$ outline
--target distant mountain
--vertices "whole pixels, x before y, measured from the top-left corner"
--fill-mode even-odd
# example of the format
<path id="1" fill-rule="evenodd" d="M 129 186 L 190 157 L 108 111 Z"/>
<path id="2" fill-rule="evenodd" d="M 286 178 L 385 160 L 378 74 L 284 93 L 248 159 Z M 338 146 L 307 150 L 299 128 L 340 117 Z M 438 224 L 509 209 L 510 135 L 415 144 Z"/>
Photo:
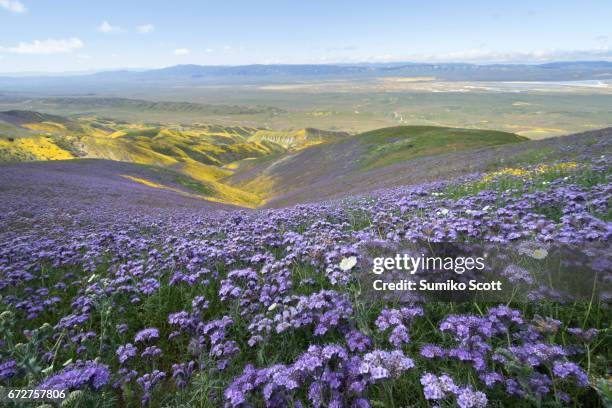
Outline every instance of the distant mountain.
<path id="1" fill-rule="evenodd" d="M 204 80 L 214 78 L 229 78 L 240 79 L 273 77 L 273 79 L 294 78 L 340 77 L 416 75 L 429 76 L 447 80 L 564 80 L 589 79 L 608 73 L 612 79 L 612 62 L 598 61 L 559 62 L 538 65 L 516 64 L 499 64 L 483 65 L 463 63 L 404 63 L 382 64 L 329 65 L 325 64 L 265 65 L 224 66 L 179 65 L 139 72 L 122 71 L 97 73 L 91 76 L 101 79 L 121 79 L 128 78 L 145 81 L 179 79 Z"/>
<path id="2" fill-rule="evenodd" d="M 233 66 L 211 66 L 189 65 L 178 65 L 165 68 L 146 71 L 132 74 L 138 77 L 150 79 L 156 78 L 179 77 L 190 77 L 194 78 L 211 77 L 238 76 L 271 76 L 275 75 L 288 76 L 319 76 L 360 74 L 365 72 L 374 71 L 374 68 L 359 66 L 327 65 L 257 65 Z M 105 74 L 100 72 L 99 77 Z"/>
<path id="3" fill-rule="evenodd" d="M 41 86 L 62 89 L 106 87 L 112 84 L 127 86 L 134 86 L 146 84 L 165 84 L 169 85 L 203 83 L 228 84 L 241 84 L 271 82 L 286 82 L 319 79 L 348 79 L 393 76 L 425 76 L 448 81 L 556 81 L 612 79 L 612 62 L 600 61 L 576 61 L 574 62 L 556 62 L 537 65 L 521 64 L 496 64 L 484 65 L 464 63 L 408 63 L 354 64 L 299 64 L 224 66 L 178 65 L 164 68 L 139 71 L 122 70 L 102 72 L 86 75 L 80 75 L 24 77 L 4 77 L 0 74 L 0 90 L 13 90 L 34 89 Z"/>
<path id="4" fill-rule="evenodd" d="M 585 70 L 594 69 L 612 69 L 612 62 L 602 61 L 571 61 L 569 62 L 555 62 L 543 64 L 538 65 L 539 68 L 548 69 L 587 69 Z"/>

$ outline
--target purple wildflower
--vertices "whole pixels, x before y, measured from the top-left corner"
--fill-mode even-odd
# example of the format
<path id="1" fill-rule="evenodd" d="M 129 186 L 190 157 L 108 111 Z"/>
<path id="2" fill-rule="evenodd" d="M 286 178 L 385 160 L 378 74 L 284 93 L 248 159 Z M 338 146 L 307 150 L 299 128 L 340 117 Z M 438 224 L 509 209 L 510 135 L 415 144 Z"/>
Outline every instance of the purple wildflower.
<path id="1" fill-rule="evenodd" d="M 145 342 L 151 340 L 155 340 L 155 339 L 159 338 L 159 330 L 156 328 L 147 328 L 140 331 L 135 335 L 134 340 L 136 342 Z"/>
<path id="2" fill-rule="evenodd" d="M 70 365 L 60 372 L 46 379 L 35 388 L 42 389 L 75 390 L 88 386 L 95 390 L 97 390 L 108 384 L 110 377 L 110 373 L 107 366 L 90 361 L 78 362 Z"/>
<path id="3" fill-rule="evenodd" d="M 119 361 L 122 364 L 129 359 L 136 356 L 137 352 L 137 348 L 132 345 L 131 343 L 127 343 L 127 344 L 119 346 L 116 351 Z"/>
<path id="4" fill-rule="evenodd" d="M 355 351 L 363 352 L 370 347 L 371 347 L 372 343 L 369 337 L 357 330 L 352 330 L 346 334 L 345 338 L 346 338 L 347 345 L 350 351 L 354 352 Z"/>

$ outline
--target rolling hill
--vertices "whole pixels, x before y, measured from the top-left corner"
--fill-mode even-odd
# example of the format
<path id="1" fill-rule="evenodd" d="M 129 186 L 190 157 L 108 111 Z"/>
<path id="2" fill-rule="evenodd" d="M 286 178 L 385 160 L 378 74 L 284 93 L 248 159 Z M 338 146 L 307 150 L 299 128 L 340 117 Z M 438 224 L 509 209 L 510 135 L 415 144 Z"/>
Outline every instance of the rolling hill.
<path id="1" fill-rule="evenodd" d="M 181 214 L 203 212 L 210 213 L 238 208 L 227 204 L 212 201 L 205 196 L 215 191 L 204 192 L 201 185 L 193 180 L 169 170 L 158 167 L 104 160 L 88 159 L 27 162 L 15 163 L 0 163 L 0 181 L 3 198 L 7 200 L 19 200 L 27 210 L 11 214 L 5 212 L 7 223 L 4 227 L 11 231 L 18 231 L 21 227 L 19 219 L 29 219 L 43 213 L 51 213 L 55 214 L 80 212 L 92 214 L 96 222 L 102 222 L 130 209 L 142 214 L 158 215 L 163 212 L 177 212 Z M 70 225 L 75 222 L 68 216 L 60 222 Z M 66 208 L 65 201 L 68 197 L 70 208 Z"/>
<path id="2" fill-rule="evenodd" d="M 416 126 L 400 126 L 367 132 L 328 143 L 315 146 L 268 161 L 263 160 L 259 163 L 239 171 L 224 181 L 231 185 L 253 193 L 261 197 L 273 198 L 323 182 L 334 180 L 344 180 L 401 162 L 405 162 L 416 158 L 522 142 L 528 139 L 511 133 L 438 127 Z"/>
<path id="3" fill-rule="evenodd" d="M 261 207 L 275 207 L 366 192 L 381 188 L 439 179 L 472 171 L 491 170 L 526 155 L 538 158 L 537 149 L 556 148 L 576 137 L 560 137 L 536 142 L 515 134 L 497 131 L 430 126 L 396 126 L 356 134 L 319 130 L 310 128 L 286 131 L 201 124 L 190 125 L 150 123 L 130 123 L 102 117 L 80 115 L 68 117 L 25 111 L 0 112 L 0 161 L 44 161 L 53 160 L 82 162 L 82 158 L 110 160 L 104 168 L 111 168 L 113 162 L 130 163 L 148 169 L 145 173 L 127 171 L 120 176 L 142 186 L 182 194 L 188 193 L 200 199 L 250 208 Z"/>
<path id="4" fill-rule="evenodd" d="M 106 111 L 127 110 L 134 110 L 146 113 L 164 112 L 177 113 L 189 113 L 203 115 L 226 115 L 281 114 L 286 112 L 276 107 L 264 106 L 245 106 L 168 101 L 152 101 L 136 99 L 111 97 L 54 97 L 22 100 L 24 104 L 34 108 L 89 113 L 94 112 L 99 115 L 103 115 Z"/>
<path id="5" fill-rule="evenodd" d="M 495 170 L 502 168 L 538 164 L 543 162 L 559 160 L 573 160 L 580 161 L 583 157 L 597 155 L 603 158 L 612 154 L 609 141 L 612 137 L 612 127 L 598 130 L 540 140 L 503 144 L 492 146 L 458 151 L 430 156 L 421 156 L 374 169 L 326 177 L 319 176 L 298 186 L 293 184 L 295 179 L 290 182 L 289 178 L 273 179 L 269 186 L 276 187 L 278 193 L 270 194 L 263 206 L 267 208 L 276 208 L 305 203 L 359 196 L 378 190 L 441 180 L 456 179 L 464 175 Z M 284 192 L 277 187 L 280 183 L 289 188 Z M 242 176 L 254 176 L 252 172 L 246 171 Z M 604 150 L 599 146 L 608 146 Z"/>
<path id="6" fill-rule="evenodd" d="M 54 204 L 56 197 L 52 191 L 60 191 L 77 199 L 81 205 L 95 205 L 105 202 L 136 206 L 144 211 L 161 211 L 179 208 L 210 211 L 231 208 L 225 204 L 233 202 L 242 207 L 262 206 L 268 208 L 282 207 L 302 203 L 362 195 L 381 189 L 459 177 L 467 174 L 492 170 L 503 167 L 517 166 L 561 159 L 578 160 L 585 155 L 610 155 L 610 150 L 601 150 L 602 142 L 612 139 L 612 128 L 536 141 L 503 144 L 429 156 L 421 156 L 372 169 L 367 169 L 339 176 L 340 172 L 324 177 L 313 177 L 312 181 L 262 198 L 254 195 L 240 199 L 240 194 L 250 194 L 238 188 L 231 188 L 227 183 L 233 180 L 222 180 L 218 182 L 203 182 L 170 168 L 97 159 L 79 159 L 17 163 L 0 163 L 4 193 L 38 198 L 32 202 L 32 211 Z M 269 185 L 277 189 L 279 183 L 297 182 L 295 172 L 287 175 L 281 180 L 273 180 Z M 267 169 L 274 163 L 279 163 L 278 158 L 259 158 L 255 166 L 265 164 Z M 243 175 L 239 173 L 229 179 L 252 175 L 252 168 L 246 167 Z M 289 154 L 287 159 L 295 164 L 294 155 Z M 313 149 L 309 148 L 297 153 L 301 155 Z"/>
<path id="7" fill-rule="evenodd" d="M 150 123 L 131 123 L 93 116 L 78 116 L 70 118 L 31 111 L 13 110 L 0 113 L 0 161 L 24 161 L 63 160 L 87 157 L 154 166 L 176 172 L 178 178 L 207 199 L 248 207 L 254 207 L 262 204 L 262 199 L 256 195 L 233 187 L 219 181 L 230 176 L 239 166 L 234 163 L 261 158 L 278 157 L 289 149 L 301 148 L 347 136 L 346 133 L 321 131 L 314 129 L 280 132 L 268 132 L 253 128 L 197 124 L 188 126 Z"/>

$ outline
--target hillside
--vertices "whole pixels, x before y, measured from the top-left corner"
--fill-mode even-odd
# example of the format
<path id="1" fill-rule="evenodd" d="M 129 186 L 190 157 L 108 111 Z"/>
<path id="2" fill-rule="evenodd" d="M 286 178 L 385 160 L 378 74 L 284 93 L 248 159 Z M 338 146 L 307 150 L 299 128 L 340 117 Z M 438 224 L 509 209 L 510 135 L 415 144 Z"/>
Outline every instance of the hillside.
<path id="1" fill-rule="evenodd" d="M 272 160 L 262 162 L 236 173 L 224 181 L 231 185 L 269 199 L 322 183 L 348 183 L 348 178 L 355 177 L 401 162 L 406 163 L 416 158 L 483 148 L 524 141 L 528 139 L 511 133 L 451 128 L 402 126 L 375 130 L 333 142 L 316 146 Z"/>
<path id="2" fill-rule="evenodd" d="M 117 187 L 122 194 L 138 193 L 125 201 L 144 203 L 151 194 L 155 197 L 153 207 L 171 205 L 188 201 L 190 206 L 200 206 L 207 202 L 234 204 L 243 207 L 283 207 L 295 204 L 366 194 L 382 188 L 391 188 L 459 177 L 477 172 L 489 171 L 509 166 L 521 166 L 562 159 L 577 160 L 586 155 L 608 155 L 610 151 L 600 151 L 598 146 L 612 137 L 612 128 L 544 140 L 524 142 L 507 134 L 489 135 L 495 139 L 476 148 L 477 134 L 469 134 L 473 139 L 463 151 L 451 149 L 429 155 L 425 145 L 436 139 L 435 129 L 413 129 L 412 138 L 421 140 L 422 150 L 406 153 L 406 160 L 393 162 L 397 159 L 397 152 L 388 155 L 385 148 L 407 139 L 397 136 L 410 129 L 393 128 L 379 130 L 356 136 L 354 140 L 312 147 L 296 152 L 243 160 L 239 165 L 219 167 L 190 163 L 174 163 L 168 166 L 128 163 L 119 161 L 79 159 L 0 164 L 4 181 L 15 178 L 17 184 L 34 185 L 49 193 L 56 188 L 41 182 L 53 173 L 58 176 L 57 181 L 74 196 L 117 195 L 113 192 Z M 359 147 L 368 146 L 378 142 L 378 154 L 356 156 Z M 442 140 L 464 130 L 454 129 L 438 129 L 437 137 Z M 342 150 L 346 153 L 337 160 L 331 160 L 324 154 L 326 149 L 339 156 Z M 86 189 L 79 194 L 78 191 L 86 185 Z M 42 184 L 32 182 L 39 179 Z"/>
<path id="3" fill-rule="evenodd" d="M 20 228 L 18 219 L 29 218 L 48 211 L 58 214 L 68 208 L 73 212 L 95 212 L 98 216 L 97 221 L 114 216 L 128 209 L 132 209 L 140 214 L 158 214 L 162 212 L 183 211 L 181 212 L 202 211 L 211 213 L 217 210 L 237 209 L 233 206 L 212 202 L 207 196 L 215 191 L 206 191 L 195 181 L 179 174 L 157 167 L 102 160 L 79 159 L 75 160 L 0 164 L 2 196 L 4 200 L 17 200 L 22 202 L 27 211 L 16 213 L 14 218 L 7 217 L 8 223 L 3 226 L 16 231 Z M 71 223 L 71 219 L 65 219 L 67 225 Z M 67 199 L 71 204 L 66 206 Z"/>
<path id="4" fill-rule="evenodd" d="M 137 111 L 152 114 L 162 112 L 169 112 L 174 114 L 183 113 L 188 113 L 202 115 L 241 115 L 268 114 L 272 115 L 284 113 L 282 109 L 266 106 L 245 106 L 167 101 L 152 101 L 128 98 L 106 97 L 55 97 L 49 98 L 29 99 L 21 101 L 24 105 L 39 109 L 88 113 L 95 112 L 101 116 L 108 111 L 113 112 L 120 110 Z"/>
<path id="5" fill-rule="evenodd" d="M 270 208 L 279 208 L 301 203 L 340 198 L 355 195 L 369 194 L 382 188 L 391 188 L 459 177 L 477 172 L 485 172 L 510 166 L 536 165 L 541 162 L 564 159 L 578 160 L 585 155 L 597 156 L 602 155 L 606 157 L 611 154 L 609 142 L 607 151 L 602 151 L 597 147 L 612 138 L 612 128 L 522 143 L 515 143 L 452 153 L 441 154 L 433 157 L 425 156 L 368 171 L 327 179 L 323 177 L 313 182 L 277 195 L 267 201 L 264 206 Z"/>
<path id="6" fill-rule="evenodd" d="M 171 170 L 189 179 L 191 184 L 195 183 L 207 199 L 249 207 L 259 206 L 263 201 L 256 195 L 236 188 L 219 181 L 229 176 L 239 167 L 238 163 L 255 159 L 282 156 L 288 148 L 302 148 L 349 135 L 344 133 L 323 131 L 312 129 L 282 132 L 270 132 L 248 127 L 224 126 L 201 124 L 188 125 L 149 123 L 132 123 L 96 116 L 78 116 L 70 118 L 31 111 L 13 110 L 0 113 L 0 161 L 9 162 L 93 158 L 149 165 Z"/>
<path id="7" fill-rule="evenodd" d="M 133 162 L 165 165 L 174 161 L 194 161 L 208 165 L 223 166 L 243 159 L 274 155 L 289 149 L 293 150 L 324 143 L 336 141 L 349 136 L 347 132 L 336 132 L 309 128 L 285 131 L 259 129 L 241 126 L 225 126 L 205 124 L 189 124 L 131 123 L 114 119 L 110 119 L 96 115 L 79 115 L 71 118 L 32 111 L 13 110 L 0 113 L 0 131 L 9 136 L 18 133 L 31 138 L 35 144 L 37 136 L 43 136 L 62 149 L 75 156 L 83 156 Z M 44 158 L 34 155 L 38 159 L 54 159 L 50 156 Z M 115 108 L 116 99 L 108 103 Z M 24 156 L 30 153 L 24 145 Z M 100 99 L 100 104 L 105 105 L 105 99 Z M 126 100 L 128 104 L 133 104 L 133 100 Z M 158 103 L 150 103 L 154 108 Z"/>
<path id="8" fill-rule="evenodd" d="M 426 126 L 403 126 L 379 129 L 355 135 L 309 128 L 295 131 L 275 131 L 252 128 L 197 124 L 191 125 L 148 123 L 131 123 L 95 116 L 79 116 L 70 118 L 33 112 L 10 111 L 4 112 L 0 124 L 0 161 L 36 161 L 92 158 L 144 165 L 172 175 L 161 181 L 155 179 L 127 174 L 133 182 L 160 188 L 179 186 L 204 199 L 251 208 L 263 206 L 274 207 L 368 192 L 381 188 L 422 182 L 471 172 L 494 169 L 525 156 L 538 158 L 537 149 L 554 150 L 564 142 L 573 140 L 574 136 L 535 142 L 511 133 L 494 131 Z M 606 131 L 586 133 L 596 135 Z"/>
<path id="9" fill-rule="evenodd" d="M 260 206 L 271 207 L 283 207 L 295 204 L 362 195 L 383 188 L 390 188 L 452 178 L 458 179 L 463 175 L 511 166 L 521 166 L 556 160 L 579 160 L 584 156 L 605 156 L 612 153 L 604 142 L 612 139 L 612 128 L 578 134 L 523 143 L 510 143 L 428 156 L 422 156 L 375 168 L 364 168 L 360 171 L 348 172 L 347 160 L 332 168 L 336 173 L 323 178 L 316 170 L 319 163 L 313 157 L 323 146 L 307 149 L 280 159 L 253 159 L 255 163 L 238 170 L 235 176 L 223 179 L 232 172 L 209 165 L 211 171 L 216 170 L 217 180 L 199 180 L 173 168 L 105 160 L 79 159 L 0 164 L 4 180 L 13 180 L 15 192 L 19 185 L 29 185 L 32 191 L 31 197 L 38 197 L 51 188 L 61 187 L 71 196 L 99 200 L 105 195 L 125 197 L 118 201 L 133 202 L 151 209 L 177 205 L 198 208 L 225 208 L 222 203 L 226 202 L 248 207 Z M 292 172 L 285 173 L 282 179 L 272 179 L 269 185 L 273 190 L 285 187 L 286 191 L 263 196 L 266 201 L 252 193 L 231 185 L 241 178 L 264 171 L 278 176 L 289 166 L 299 166 L 298 159 L 305 161 Z M 395 130 L 368 132 L 363 138 L 371 141 L 375 134 L 391 135 Z M 311 169 L 307 175 L 311 180 L 304 182 L 300 174 L 309 164 Z M 55 180 L 57 187 L 44 180 Z M 52 199 L 53 195 L 46 194 L 45 199 Z M 600 150 L 603 144 L 609 150 Z"/>
<path id="10" fill-rule="evenodd" d="M 322 143 L 334 142 L 348 137 L 349 133 L 343 132 L 328 131 L 311 128 L 307 128 L 294 131 L 258 130 L 256 133 L 249 137 L 248 141 L 254 141 L 261 142 L 266 141 L 275 143 L 291 150 L 296 150 Z"/>
<path id="11" fill-rule="evenodd" d="M 0 112 L 0 121 L 19 126 L 28 125 L 26 124 L 54 123 L 69 130 L 79 130 L 78 126 L 72 121 L 68 120 L 68 119 L 57 115 L 25 110 L 9 110 L 11 111 Z"/>

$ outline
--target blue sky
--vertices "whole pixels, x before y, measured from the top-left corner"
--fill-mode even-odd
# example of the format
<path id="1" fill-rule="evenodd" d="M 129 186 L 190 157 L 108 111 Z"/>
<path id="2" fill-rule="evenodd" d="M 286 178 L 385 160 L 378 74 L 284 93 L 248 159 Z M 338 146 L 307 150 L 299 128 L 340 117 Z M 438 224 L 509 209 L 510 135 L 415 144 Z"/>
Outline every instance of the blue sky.
<path id="1" fill-rule="evenodd" d="M 338 0 L 276 1 L 201 1 L 108 0 L 100 1 L 0 0 L 0 72 L 46 72 L 79 71 L 124 68 L 148 68 L 190 63 L 212 65 L 231 65 L 257 63 L 308 63 L 405 61 L 536 62 L 559 60 L 612 60 L 612 0 L 554 1 L 435 1 L 342 1 Z"/>

